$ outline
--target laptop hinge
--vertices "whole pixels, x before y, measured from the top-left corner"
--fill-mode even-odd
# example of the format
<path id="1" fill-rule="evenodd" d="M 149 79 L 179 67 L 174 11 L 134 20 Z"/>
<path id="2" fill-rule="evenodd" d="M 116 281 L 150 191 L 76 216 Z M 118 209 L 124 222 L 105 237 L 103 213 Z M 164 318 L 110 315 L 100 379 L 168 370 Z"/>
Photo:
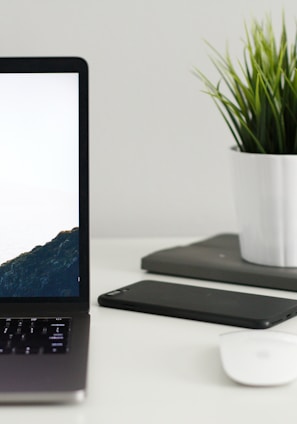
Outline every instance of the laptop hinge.
<path id="1" fill-rule="evenodd" d="M 19 304 L 13 303 L 11 304 L 0 304 L 0 316 L 4 317 L 7 316 L 20 316 L 24 315 L 35 316 L 51 316 L 49 315 L 58 316 L 56 315 L 62 316 L 71 315 L 79 313 L 88 313 L 88 304 L 60 303 L 49 304 L 47 303 L 29 303 Z"/>

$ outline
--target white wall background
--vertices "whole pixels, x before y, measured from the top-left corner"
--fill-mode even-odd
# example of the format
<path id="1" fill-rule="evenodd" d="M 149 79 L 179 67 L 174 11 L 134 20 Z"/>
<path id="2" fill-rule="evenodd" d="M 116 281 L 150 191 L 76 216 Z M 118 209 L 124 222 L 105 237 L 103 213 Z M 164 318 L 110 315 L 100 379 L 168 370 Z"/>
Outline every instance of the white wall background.
<path id="1" fill-rule="evenodd" d="M 236 219 L 233 207 L 231 179 L 229 173 L 228 148 L 234 143 L 222 119 L 210 99 L 201 92 L 202 84 L 190 72 L 194 65 L 216 80 L 217 76 L 210 63 L 203 39 L 207 39 L 223 53 L 227 40 L 236 57 L 241 53 L 241 38 L 244 34 L 243 22 L 253 16 L 260 18 L 271 12 L 277 30 L 280 25 L 282 8 L 286 14 L 288 24 L 294 29 L 297 9 L 295 0 L 272 1 L 268 0 L 21 0 L 0 0 L 0 56 L 39 55 L 77 55 L 85 57 L 90 67 L 90 147 L 91 169 L 91 231 L 93 236 L 185 236 L 210 235 L 217 232 L 236 231 Z"/>

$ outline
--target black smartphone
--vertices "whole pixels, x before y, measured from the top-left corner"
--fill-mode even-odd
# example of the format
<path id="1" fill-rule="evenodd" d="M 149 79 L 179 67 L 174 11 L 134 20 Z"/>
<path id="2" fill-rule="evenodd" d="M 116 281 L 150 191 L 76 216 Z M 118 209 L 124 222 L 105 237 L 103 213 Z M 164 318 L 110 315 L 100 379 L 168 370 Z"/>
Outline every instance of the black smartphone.
<path id="1" fill-rule="evenodd" d="M 107 307 L 168 316 L 223 324 L 256 329 L 266 329 L 297 315 L 297 300 L 230 291 L 150 280 L 145 280 L 103 294 L 98 297 L 99 305 Z"/>

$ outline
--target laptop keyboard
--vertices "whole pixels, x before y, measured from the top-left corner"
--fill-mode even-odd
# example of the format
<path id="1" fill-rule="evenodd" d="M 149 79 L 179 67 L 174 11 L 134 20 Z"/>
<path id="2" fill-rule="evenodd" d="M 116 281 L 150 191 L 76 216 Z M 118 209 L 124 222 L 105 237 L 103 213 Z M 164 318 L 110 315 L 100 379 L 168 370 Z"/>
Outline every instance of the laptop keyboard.
<path id="1" fill-rule="evenodd" d="M 22 354 L 26 355 L 37 354 L 63 354 L 68 352 L 69 348 L 69 339 L 71 318 L 8 318 L 6 319 L 0 319 L 0 355 L 7 354 Z"/>

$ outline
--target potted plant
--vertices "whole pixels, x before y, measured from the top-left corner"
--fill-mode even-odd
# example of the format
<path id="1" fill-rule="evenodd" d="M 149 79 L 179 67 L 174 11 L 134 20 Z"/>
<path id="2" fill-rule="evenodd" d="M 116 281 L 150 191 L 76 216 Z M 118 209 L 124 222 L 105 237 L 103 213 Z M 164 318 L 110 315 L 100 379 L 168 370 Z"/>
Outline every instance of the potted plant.
<path id="1" fill-rule="evenodd" d="M 242 61 L 233 62 L 227 49 L 224 56 L 211 46 L 212 61 L 220 76 L 220 81 L 214 85 L 199 69 L 195 70 L 196 75 L 203 81 L 207 93 L 211 95 L 230 130 L 236 144 L 231 150 L 236 209 L 238 217 L 240 246 L 242 259 L 263 265 L 293 267 L 297 267 L 297 52 L 297 31 L 293 43 L 288 42 L 285 20 L 283 16 L 281 33 L 278 41 L 273 28 L 271 18 L 267 17 L 262 23 L 254 19 L 249 29 L 246 25 Z"/>

